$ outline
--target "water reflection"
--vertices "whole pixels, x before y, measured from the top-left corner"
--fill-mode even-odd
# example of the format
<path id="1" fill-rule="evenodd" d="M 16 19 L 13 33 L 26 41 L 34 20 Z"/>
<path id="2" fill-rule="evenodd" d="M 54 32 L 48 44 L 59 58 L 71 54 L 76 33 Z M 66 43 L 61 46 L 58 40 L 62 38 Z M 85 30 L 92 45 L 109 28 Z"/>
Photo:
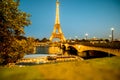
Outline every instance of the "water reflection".
<path id="1" fill-rule="evenodd" d="M 63 52 L 62 51 L 60 48 L 61 47 L 58 47 L 54 46 L 56 47 L 52 46 L 38 46 L 36 49 L 36 54 L 55 54 Z"/>
<path id="2" fill-rule="evenodd" d="M 36 54 L 49 54 L 48 48 L 50 47 L 46 46 L 39 46 L 37 47 L 36 48 Z"/>
<path id="3" fill-rule="evenodd" d="M 54 47 L 49 47 L 48 50 L 49 54 L 57 54 L 62 52 L 62 50 L 58 47 L 56 47 L 52 46 Z"/>

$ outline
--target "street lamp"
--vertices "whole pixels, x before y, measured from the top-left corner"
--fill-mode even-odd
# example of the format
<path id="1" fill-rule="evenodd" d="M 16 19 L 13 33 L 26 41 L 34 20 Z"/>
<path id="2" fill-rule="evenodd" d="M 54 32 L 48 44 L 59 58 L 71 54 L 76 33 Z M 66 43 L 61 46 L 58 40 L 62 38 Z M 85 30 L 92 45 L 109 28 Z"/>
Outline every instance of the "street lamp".
<path id="1" fill-rule="evenodd" d="M 79 36 L 75 36 L 76 40 L 78 37 Z"/>
<path id="2" fill-rule="evenodd" d="M 85 35 L 86 41 L 88 37 L 88 36 L 87 32 Z"/>
<path id="3" fill-rule="evenodd" d="M 114 35 L 113 31 L 114 33 L 114 28 L 111 28 L 112 33 L 111 36 L 111 41 L 115 40 L 114 39 Z"/>
<path id="4" fill-rule="evenodd" d="M 97 39 L 94 35 L 93 39 L 96 40 Z"/>
<path id="5" fill-rule="evenodd" d="M 112 38 L 112 35 L 109 35 L 109 39 L 111 42 Z"/>

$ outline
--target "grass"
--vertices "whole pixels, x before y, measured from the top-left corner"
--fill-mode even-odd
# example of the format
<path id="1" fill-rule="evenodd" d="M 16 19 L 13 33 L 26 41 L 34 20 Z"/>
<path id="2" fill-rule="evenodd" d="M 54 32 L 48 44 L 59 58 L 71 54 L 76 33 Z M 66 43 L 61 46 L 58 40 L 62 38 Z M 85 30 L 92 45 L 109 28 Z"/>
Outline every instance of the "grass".
<path id="1" fill-rule="evenodd" d="M 92 59 L 81 61 L 65 62 L 50 64 L 46 64 L 31 66 L 27 66 L 23 67 L 15 66 L 10 68 L 6 67 L 0 67 L 0 80 L 119 80 L 120 78 L 120 57 L 113 57 L 109 58 L 102 58 Z"/>

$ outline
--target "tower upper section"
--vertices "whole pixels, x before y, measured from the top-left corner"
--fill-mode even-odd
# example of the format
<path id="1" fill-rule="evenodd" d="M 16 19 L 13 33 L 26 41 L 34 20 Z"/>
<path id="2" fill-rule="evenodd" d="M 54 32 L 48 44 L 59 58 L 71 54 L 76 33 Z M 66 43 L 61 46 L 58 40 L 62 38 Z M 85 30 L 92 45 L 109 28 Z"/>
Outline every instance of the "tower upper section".
<path id="1" fill-rule="evenodd" d="M 60 24 L 59 11 L 59 0 L 56 0 L 56 15 L 55 24 Z"/>

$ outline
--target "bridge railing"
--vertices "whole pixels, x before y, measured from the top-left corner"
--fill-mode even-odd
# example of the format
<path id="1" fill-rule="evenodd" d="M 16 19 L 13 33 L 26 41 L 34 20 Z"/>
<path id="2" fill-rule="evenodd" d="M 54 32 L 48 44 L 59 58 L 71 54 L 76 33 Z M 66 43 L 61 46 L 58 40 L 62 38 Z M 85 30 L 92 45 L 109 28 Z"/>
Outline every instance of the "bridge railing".
<path id="1" fill-rule="evenodd" d="M 101 43 L 96 43 L 84 42 L 80 42 L 76 44 L 86 45 L 85 46 L 98 47 L 105 48 L 116 49 L 120 49 L 120 42 L 113 42 Z"/>

